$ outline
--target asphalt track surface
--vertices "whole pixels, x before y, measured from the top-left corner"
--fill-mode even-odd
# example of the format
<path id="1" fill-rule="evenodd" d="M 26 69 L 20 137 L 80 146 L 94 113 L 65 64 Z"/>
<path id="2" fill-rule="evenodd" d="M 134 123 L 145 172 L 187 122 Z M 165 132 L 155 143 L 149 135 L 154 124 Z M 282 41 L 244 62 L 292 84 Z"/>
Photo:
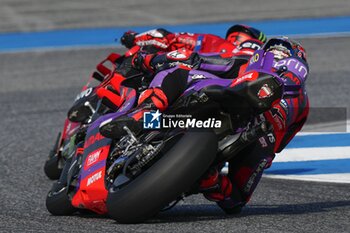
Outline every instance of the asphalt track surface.
<path id="1" fill-rule="evenodd" d="M 123 225 L 117 224 L 106 216 L 88 215 L 78 215 L 66 217 L 51 216 L 45 209 L 45 197 L 53 182 L 45 177 L 42 169 L 44 162 L 57 133 L 61 129 L 66 112 L 71 103 L 97 62 L 104 58 L 112 50 L 117 51 L 121 49 L 108 48 L 104 49 L 91 49 L 0 54 L 0 218 L 0 232 L 181 232 L 350 232 L 350 186 L 343 184 L 320 183 L 284 180 L 263 178 L 249 204 L 239 216 L 227 216 L 214 204 L 198 196 L 190 197 L 170 211 L 162 213 L 144 224 L 132 225 Z M 311 73 L 307 84 L 312 106 L 317 107 L 340 107 L 349 109 L 350 71 L 349 61 L 350 47 L 350 38 L 303 39 L 302 42 L 308 50 Z M 76 15 L 77 20 L 71 15 L 64 17 L 55 12 L 69 6 L 79 12 L 83 12 L 80 5 L 64 1 L 2 1 L 1 11 L 11 9 L 21 16 L 35 15 L 37 20 L 33 24 L 30 18 L 18 22 L 11 18 L 15 14 L 10 12 L 11 17 L 6 17 L 1 13 L 7 23 L 0 19 L 1 30 L 8 31 L 50 29 L 60 27 L 108 26 L 110 14 L 106 14 L 92 1 L 84 7 L 92 8 L 97 7 L 99 14 L 88 23 L 95 22 L 95 25 L 88 25 L 83 15 Z M 149 18 L 144 23 L 164 23 L 167 12 L 173 12 L 174 23 L 201 21 L 211 21 L 239 19 L 244 15 L 226 18 L 228 9 L 221 7 L 222 15 L 217 11 L 203 19 L 198 19 L 199 11 L 194 12 L 191 18 L 176 16 L 174 11 L 162 5 L 159 9 L 164 10 L 159 17 Z M 311 16 L 332 15 L 340 15 L 346 13 L 347 1 L 322 1 L 315 7 L 311 8 L 313 1 L 306 1 L 304 9 L 309 9 Z M 290 16 L 277 13 L 271 16 L 269 10 L 274 2 L 277 8 L 285 9 L 287 2 L 266 0 L 265 13 L 258 12 L 254 6 L 255 0 L 242 7 L 257 12 L 256 18 L 282 17 L 302 17 L 308 14 L 294 5 L 288 12 Z M 146 1 L 142 1 L 143 5 L 137 11 L 140 15 L 134 19 L 134 23 L 144 17 L 142 9 L 149 9 Z M 121 12 L 133 4 L 137 5 L 136 1 L 119 1 L 125 5 L 118 10 Z M 112 25 L 128 25 L 125 18 L 124 21 L 115 21 Z M 330 118 L 337 116 L 331 113 Z"/>
<path id="2" fill-rule="evenodd" d="M 57 132 L 61 129 L 65 113 L 95 64 L 112 50 L 121 51 L 115 48 L 82 50 L 1 54 L 0 112 L 1 120 L 0 149 L 0 231 L 56 231 L 61 230 L 75 232 L 91 231 L 154 232 L 190 232 L 199 231 L 212 232 L 241 231 L 258 232 L 298 232 L 303 231 L 328 232 L 335 228 L 337 232 L 347 232 L 350 228 L 350 185 L 289 181 L 264 178 L 249 204 L 240 217 L 226 217 L 218 207 L 199 196 L 195 196 L 168 212 L 160 214 L 146 224 L 134 225 L 118 225 L 106 217 L 91 216 L 53 217 L 45 210 L 45 196 L 52 183 L 45 176 L 42 170 L 43 163 Z M 302 41 L 309 50 L 312 70 L 309 81 L 309 93 L 314 105 L 326 107 L 337 105 L 339 97 L 349 100 L 346 92 L 349 88 L 348 78 L 350 69 L 347 65 L 346 53 L 335 68 L 318 54 L 317 45 L 326 48 L 330 39 L 306 39 Z M 325 53 L 330 55 L 329 59 L 333 61 L 341 55 L 332 53 L 334 49 L 346 48 L 349 38 L 336 38 L 334 43 Z M 333 77 L 330 83 L 329 76 Z M 337 95 L 344 92 L 343 96 Z"/>

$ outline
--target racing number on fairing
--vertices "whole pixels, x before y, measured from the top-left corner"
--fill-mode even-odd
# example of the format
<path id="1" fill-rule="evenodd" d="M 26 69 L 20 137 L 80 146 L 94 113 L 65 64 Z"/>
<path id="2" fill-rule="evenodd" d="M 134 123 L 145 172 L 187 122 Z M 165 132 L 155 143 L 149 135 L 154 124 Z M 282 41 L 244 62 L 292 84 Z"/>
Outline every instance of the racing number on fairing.
<path id="1" fill-rule="evenodd" d="M 85 90 L 80 93 L 76 96 L 75 101 L 76 101 L 84 97 L 85 97 L 89 96 L 92 92 L 93 88 L 89 88 Z"/>

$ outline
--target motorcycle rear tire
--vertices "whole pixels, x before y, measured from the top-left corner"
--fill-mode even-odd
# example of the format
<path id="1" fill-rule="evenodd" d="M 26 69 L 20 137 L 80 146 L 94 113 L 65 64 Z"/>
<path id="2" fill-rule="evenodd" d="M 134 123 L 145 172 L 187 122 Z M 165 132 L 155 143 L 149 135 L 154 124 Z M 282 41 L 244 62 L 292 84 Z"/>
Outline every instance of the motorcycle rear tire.
<path id="1" fill-rule="evenodd" d="M 124 187 L 120 189 L 113 187 L 109 190 L 107 201 L 107 207 L 109 215 L 119 223 L 138 223 L 142 222 L 156 214 L 169 203 L 177 198 L 184 192 L 188 191 L 191 187 L 205 172 L 214 160 L 216 155 L 218 145 L 216 135 L 211 131 L 192 131 L 186 133 L 178 142 L 147 170 Z"/>

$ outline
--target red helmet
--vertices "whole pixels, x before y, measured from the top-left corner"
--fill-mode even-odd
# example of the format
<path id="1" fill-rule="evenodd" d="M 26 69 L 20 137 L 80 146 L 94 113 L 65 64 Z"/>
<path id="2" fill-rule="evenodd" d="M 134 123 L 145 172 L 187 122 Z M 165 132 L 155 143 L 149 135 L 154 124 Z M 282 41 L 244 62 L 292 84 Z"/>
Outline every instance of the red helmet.
<path id="1" fill-rule="evenodd" d="M 264 43 L 266 41 L 266 37 L 265 34 L 257 29 L 244 25 L 238 24 L 229 28 L 226 34 L 226 35 L 225 39 L 236 46 L 240 45 L 243 42 L 250 39 L 254 39 L 259 40 Z"/>

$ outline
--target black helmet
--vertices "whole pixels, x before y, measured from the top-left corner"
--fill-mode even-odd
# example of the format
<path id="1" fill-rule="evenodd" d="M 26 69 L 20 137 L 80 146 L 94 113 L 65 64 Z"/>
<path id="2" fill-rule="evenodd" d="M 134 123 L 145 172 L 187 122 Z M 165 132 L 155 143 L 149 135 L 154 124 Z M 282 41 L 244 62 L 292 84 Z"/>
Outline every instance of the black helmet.
<path id="1" fill-rule="evenodd" d="M 244 25 L 240 24 L 236 24 L 228 29 L 225 39 L 229 41 L 231 43 L 237 46 L 246 40 L 253 39 L 259 40 L 264 43 L 266 41 L 266 37 L 264 33 L 257 29 Z"/>

